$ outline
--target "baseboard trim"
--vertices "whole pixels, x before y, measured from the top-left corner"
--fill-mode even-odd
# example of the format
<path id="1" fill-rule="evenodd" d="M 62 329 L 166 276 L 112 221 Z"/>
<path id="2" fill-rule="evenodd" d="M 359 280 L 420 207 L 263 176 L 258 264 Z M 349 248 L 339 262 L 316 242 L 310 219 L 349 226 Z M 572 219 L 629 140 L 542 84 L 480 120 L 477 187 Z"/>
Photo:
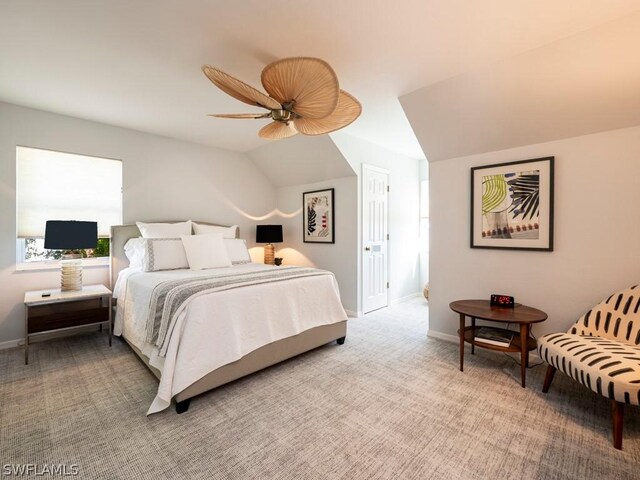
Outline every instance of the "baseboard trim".
<path id="1" fill-rule="evenodd" d="M 22 339 L 18 339 L 2 342 L 0 342 L 0 350 L 2 350 L 19 347 L 24 345 L 24 339 L 20 338 Z"/>
<path id="2" fill-rule="evenodd" d="M 430 337 L 446 341 L 453 343 L 458 343 L 460 342 L 460 338 L 458 336 L 436 331 L 430 329 L 427 334 L 428 337 Z"/>
<path id="3" fill-rule="evenodd" d="M 348 317 L 357 318 L 361 317 L 362 316 L 362 312 L 358 312 L 346 309 L 345 308 L 345 312 L 346 312 Z"/>
<path id="4" fill-rule="evenodd" d="M 99 331 L 95 325 L 72 327 L 73 329 L 68 330 L 64 329 L 60 330 L 53 330 L 32 335 L 29 341 L 30 345 L 35 343 L 61 338 L 65 338 L 80 334 Z M 21 338 L 4 342 L 0 342 L 0 350 L 8 349 L 18 347 L 24 347 L 24 338 Z"/>
<path id="5" fill-rule="evenodd" d="M 419 296 L 422 295 L 421 292 L 415 292 L 413 293 L 405 296 L 391 301 L 388 306 L 393 306 L 410 300 Z"/>

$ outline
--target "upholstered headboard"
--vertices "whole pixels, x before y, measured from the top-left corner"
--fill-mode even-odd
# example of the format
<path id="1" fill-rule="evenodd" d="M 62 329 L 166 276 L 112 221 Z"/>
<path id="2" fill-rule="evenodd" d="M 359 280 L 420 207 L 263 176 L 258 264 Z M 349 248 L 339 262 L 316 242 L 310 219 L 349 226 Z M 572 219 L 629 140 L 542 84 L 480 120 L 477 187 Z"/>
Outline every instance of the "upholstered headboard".
<path id="1" fill-rule="evenodd" d="M 130 225 L 111 226 L 110 266 L 110 285 L 112 290 L 120 272 L 122 270 L 128 266 L 129 262 L 125 254 L 124 247 L 127 241 L 132 238 L 138 237 L 141 235 L 137 226 L 134 224 Z M 227 225 L 222 225 L 198 221 L 193 222 L 206 225 L 221 226 L 225 227 Z M 176 223 L 180 221 L 159 221 L 153 223 Z M 235 237 L 239 239 L 239 228 L 236 229 Z"/>

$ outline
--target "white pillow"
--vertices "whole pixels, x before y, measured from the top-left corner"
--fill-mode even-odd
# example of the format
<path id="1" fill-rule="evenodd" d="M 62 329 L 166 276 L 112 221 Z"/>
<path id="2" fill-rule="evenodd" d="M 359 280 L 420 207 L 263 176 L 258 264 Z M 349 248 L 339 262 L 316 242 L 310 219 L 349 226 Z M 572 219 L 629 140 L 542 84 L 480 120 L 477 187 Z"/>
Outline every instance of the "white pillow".
<path id="1" fill-rule="evenodd" d="M 153 238 L 143 240 L 145 251 L 144 255 L 143 268 L 144 272 L 167 270 L 183 269 L 190 268 L 181 238 Z"/>
<path id="2" fill-rule="evenodd" d="M 233 265 L 234 264 L 242 264 L 251 263 L 251 259 L 244 239 L 224 239 L 224 243 L 229 257 Z"/>
<path id="3" fill-rule="evenodd" d="M 192 223 L 189 219 L 189 221 L 176 223 L 150 223 L 136 222 L 143 238 L 171 238 L 175 239 L 180 237 L 183 235 L 191 235 Z"/>
<path id="4" fill-rule="evenodd" d="M 195 235 L 181 236 L 188 261 L 189 268 L 193 270 L 198 270 L 214 268 L 228 267 L 232 266 L 232 264 L 224 244 L 222 234 Z"/>
<path id="5" fill-rule="evenodd" d="M 228 239 L 235 239 L 238 227 L 239 226 L 235 225 L 228 227 L 209 225 L 199 224 L 194 222 L 193 227 L 195 235 L 210 234 L 222 234 L 223 238 Z"/>
<path id="6" fill-rule="evenodd" d="M 144 264 L 145 245 L 142 237 L 138 237 L 136 238 L 132 238 L 127 241 L 124 246 L 125 255 L 129 261 L 129 267 L 134 268 L 142 268 Z"/>

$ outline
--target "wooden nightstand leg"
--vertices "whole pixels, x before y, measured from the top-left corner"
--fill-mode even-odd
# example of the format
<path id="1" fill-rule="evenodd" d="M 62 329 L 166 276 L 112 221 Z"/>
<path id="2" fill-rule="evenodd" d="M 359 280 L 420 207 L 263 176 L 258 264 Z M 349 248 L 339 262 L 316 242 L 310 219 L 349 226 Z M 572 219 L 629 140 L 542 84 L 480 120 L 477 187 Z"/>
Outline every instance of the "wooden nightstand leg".
<path id="1" fill-rule="evenodd" d="M 474 331 L 474 335 L 471 338 L 471 351 L 472 355 L 475 354 L 475 338 L 474 340 L 475 334 L 475 330 Z M 471 319 L 471 325 L 474 330 L 476 325 L 476 319 L 477 318 L 473 317 Z"/>
<path id="2" fill-rule="evenodd" d="M 529 328 L 529 324 L 523 323 L 520 327 L 521 356 L 521 384 L 522 388 L 525 388 L 526 382 L 526 371 L 528 363 L 528 346 Z"/>
<path id="3" fill-rule="evenodd" d="M 465 320 L 465 316 L 464 314 L 460 314 L 459 330 L 460 342 L 460 371 L 463 371 L 464 355 L 464 338 Z"/>

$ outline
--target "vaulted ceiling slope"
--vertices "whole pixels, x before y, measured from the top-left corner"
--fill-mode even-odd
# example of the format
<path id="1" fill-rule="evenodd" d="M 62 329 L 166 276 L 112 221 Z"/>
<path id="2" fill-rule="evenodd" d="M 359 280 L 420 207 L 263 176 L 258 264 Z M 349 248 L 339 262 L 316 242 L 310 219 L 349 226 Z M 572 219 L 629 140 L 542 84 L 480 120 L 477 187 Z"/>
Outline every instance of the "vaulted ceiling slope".
<path id="1" fill-rule="evenodd" d="M 192 0 L 184 3 L 171 0 L 118 0 L 83 2 L 72 0 L 9 0 L 0 2 L 0 100 L 13 103 L 222 148 L 246 152 L 266 143 L 255 134 L 264 121 L 237 121 L 207 118 L 206 113 L 251 111 L 211 85 L 200 71 L 201 64 L 212 64 L 258 87 L 260 72 L 267 63 L 287 56 L 318 56 L 334 66 L 343 88 L 363 102 L 363 116 L 345 130 L 350 134 L 416 158 L 424 156 L 398 101 L 400 95 L 550 42 L 625 15 L 639 8 L 638 0 L 605 0 L 586 2 L 582 0 L 494 0 L 490 2 L 449 2 L 438 0 L 405 0 L 391 4 L 386 0 L 246 0 L 235 2 L 223 0 Z"/>
<path id="2" fill-rule="evenodd" d="M 313 137 L 307 137 L 297 136 L 264 145 L 247 153 L 249 158 L 276 187 L 282 187 L 308 184 L 341 177 L 352 176 L 356 174 L 329 135 Z"/>
<path id="3" fill-rule="evenodd" d="M 400 100 L 429 161 L 434 161 L 622 128 L 640 124 L 640 12 L 469 73 L 433 85 L 404 96 Z"/>

